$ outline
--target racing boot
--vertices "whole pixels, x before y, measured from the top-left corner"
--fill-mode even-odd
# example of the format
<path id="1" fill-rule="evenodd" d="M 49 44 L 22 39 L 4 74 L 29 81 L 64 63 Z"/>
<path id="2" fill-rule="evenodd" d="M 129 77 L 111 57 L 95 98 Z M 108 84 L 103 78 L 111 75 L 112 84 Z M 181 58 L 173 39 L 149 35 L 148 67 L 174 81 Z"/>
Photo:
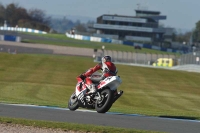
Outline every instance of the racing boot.
<path id="1" fill-rule="evenodd" d="M 90 84 L 88 88 L 89 90 L 88 94 L 95 93 L 97 90 L 94 84 Z"/>

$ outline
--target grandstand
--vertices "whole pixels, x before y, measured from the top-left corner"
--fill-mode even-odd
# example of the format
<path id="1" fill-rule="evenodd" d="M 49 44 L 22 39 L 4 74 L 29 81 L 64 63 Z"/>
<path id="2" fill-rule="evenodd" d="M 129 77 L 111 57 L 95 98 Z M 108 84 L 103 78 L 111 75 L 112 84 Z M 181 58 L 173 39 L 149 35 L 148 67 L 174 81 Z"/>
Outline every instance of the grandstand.
<path id="1" fill-rule="evenodd" d="M 136 9 L 136 16 L 129 16 L 121 15 L 113 14 L 115 15 L 106 14 L 102 15 L 97 18 L 97 23 L 94 24 L 89 27 L 92 28 L 96 30 L 96 32 L 93 36 L 104 37 L 108 37 L 114 39 L 125 40 L 137 42 L 148 43 L 161 43 L 165 41 L 171 42 L 172 40 L 173 29 L 171 28 L 164 28 L 159 26 L 159 20 L 166 20 L 167 16 L 163 15 L 162 14 L 161 16 L 159 11 L 154 11 Z"/>

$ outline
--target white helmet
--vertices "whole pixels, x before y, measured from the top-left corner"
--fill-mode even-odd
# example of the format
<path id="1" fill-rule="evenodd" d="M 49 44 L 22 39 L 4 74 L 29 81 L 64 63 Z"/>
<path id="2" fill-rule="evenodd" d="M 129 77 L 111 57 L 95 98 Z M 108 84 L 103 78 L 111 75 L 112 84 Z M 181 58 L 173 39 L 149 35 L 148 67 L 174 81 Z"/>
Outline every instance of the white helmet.
<path id="1" fill-rule="evenodd" d="M 107 55 L 103 57 L 102 58 L 102 63 L 107 62 L 111 62 L 112 60 L 113 59 L 109 56 Z"/>
<path id="2" fill-rule="evenodd" d="M 107 55 L 103 57 L 102 57 L 102 71 L 104 73 L 109 71 L 109 67 L 107 65 L 108 62 L 111 62 L 112 60 L 111 57 Z M 107 63 L 106 62 L 107 62 Z"/>

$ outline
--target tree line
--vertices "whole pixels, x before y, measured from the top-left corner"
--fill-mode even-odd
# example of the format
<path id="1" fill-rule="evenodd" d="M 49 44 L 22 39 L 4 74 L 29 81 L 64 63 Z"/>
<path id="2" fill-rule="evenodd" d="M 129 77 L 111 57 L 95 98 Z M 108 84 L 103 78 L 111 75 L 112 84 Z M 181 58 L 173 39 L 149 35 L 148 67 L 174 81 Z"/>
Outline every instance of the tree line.
<path id="1" fill-rule="evenodd" d="M 80 31 L 85 32 L 87 31 L 87 24 L 81 23 L 79 19 L 75 22 L 64 17 L 60 19 L 56 18 L 51 18 L 51 17 L 46 15 L 44 11 L 40 9 L 30 9 L 28 10 L 23 7 L 19 6 L 19 4 L 13 3 L 9 4 L 5 6 L 4 5 L 0 3 L 0 25 L 3 25 L 5 22 L 6 20 L 7 25 L 11 27 L 17 27 L 15 26 L 21 27 L 30 28 L 48 32 L 63 33 L 64 33 L 68 30 L 75 28 Z M 90 21 L 87 23 L 91 23 Z"/>
<path id="2" fill-rule="evenodd" d="M 75 22 L 71 20 L 66 18 L 67 17 L 62 17 L 64 18 L 52 18 L 50 23 L 50 27 L 56 31 L 54 32 L 63 33 L 67 33 L 65 32 L 72 30 L 70 29 L 75 29 L 77 31 L 86 33 L 84 32 L 90 32 L 88 26 L 88 24 L 92 24 L 94 23 L 93 21 L 89 21 L 85 23 L 81 23 L 81 21 L 80 20 L 76 20 Z"/>
<path id="3" fill-rule="evenodd" d="M 1 4 L 0 5 L 0 25 L 3 25 L 6 20 L 8 26 L 14 27 L 18 26 L 19 27 L 24 27 L 38 29 L 44 31 L 49 31 L 50 29 L 49 25 L 50 19 L 50 17 L 46 16 L 45 12 L 39 9 L 32 9 L 28 10 L 22 7 L 15 3 L 12 3 L 5 6 Z"/>
<path id="4" fill-rule="evenodd" d="M 15 26 L 36 29 L 48 32 L 64 33 L 68 30 L 74 28 L 78 31 L 83 32 L 88 32 L 88 24 L 91 24 L 95 22 L 89 21 L 86 23 L 81 23 L 79 19 L 75 22 L 74 22 L 64 17 L 61 19 L 56 19 L 46 15 L 44 11 L 40 9 L 30 9 L 28 10 L 23 7 L 19 6 L 19 4 L 13 3 L 9 4 L 5 6 L 4 5 L 0 3 L 0 25 L 3 25 L 6 19 L 8 26 L 15 27 Z M 195 28 L 189 32 L 188 32 L 181 34 L 176 32 L 176 29 L 174 32 L 172 37 L 173 41 L 180 42 L 180 43 L 184 42 L 188 42 L 192 39 L 193 42 L 200 42 L 200 21 L 198 21 Z"/>
<path id="5" fill-rule="evenodd" d="M 172 36 L 172 40 L 178 42 L 182 43 L 184 42 L 189 43 L 193 42 L 194 43 L 200 43 L 200 20 L 197 22 L 196 23 L 195 28 L 190 31 L 189 31 L 185 33 L 177 33 L 177 31 L 175 30 Z"/>

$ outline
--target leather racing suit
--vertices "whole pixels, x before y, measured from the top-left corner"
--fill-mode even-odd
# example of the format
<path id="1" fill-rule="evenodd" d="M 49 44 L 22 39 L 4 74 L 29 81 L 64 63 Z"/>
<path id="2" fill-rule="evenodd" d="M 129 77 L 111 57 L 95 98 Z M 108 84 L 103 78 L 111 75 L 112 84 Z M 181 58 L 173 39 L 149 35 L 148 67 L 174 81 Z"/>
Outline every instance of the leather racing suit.
<path id="1" fill-rule="evenodd" d="M 106 78 L 107 77 L 112 76 L 116 76 L 117 72 L 117 70 L 115 64 L 110 61 L 103 62 L 102 60 L 102 62 L 98 64 L 84 73 L 78 76 L 77 79 L 78 81 L 86 79 L 85 80 L 86 85 L 88 85 L 88 89 L 91 91 L 88 93 L 92 93 L 96 92 L 96 88 L 94 84 L 92 83 L 94 82 L 98 82 Z M 90 76 L 97 71 L 99 70 L 102 70 L 102 74 L 101 77 L 93 79 L 92 80 Z"/>

